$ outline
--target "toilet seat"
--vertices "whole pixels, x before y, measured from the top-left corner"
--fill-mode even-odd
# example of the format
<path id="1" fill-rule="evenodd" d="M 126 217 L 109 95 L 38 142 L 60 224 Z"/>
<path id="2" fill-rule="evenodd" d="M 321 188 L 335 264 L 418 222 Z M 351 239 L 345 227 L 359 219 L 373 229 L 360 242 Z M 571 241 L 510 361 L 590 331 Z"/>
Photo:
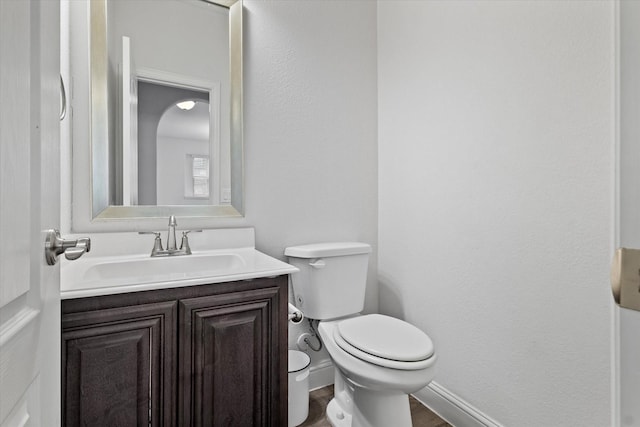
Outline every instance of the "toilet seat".
<path id="1" fill-rule="evenodd" d="M 405 370 L 417 370 L 426 368 L 432 364 L 431 358 L 434 354 L 434 347 L 431 339 L 418 328 L 408 323 L 398 319 L 378 314 L 370 314 L 347 319 L 338 323 L 333 333 L 333 337 L 337 345 L 344 351 L 357 358 L 376 365 L 389 368 Z"/>

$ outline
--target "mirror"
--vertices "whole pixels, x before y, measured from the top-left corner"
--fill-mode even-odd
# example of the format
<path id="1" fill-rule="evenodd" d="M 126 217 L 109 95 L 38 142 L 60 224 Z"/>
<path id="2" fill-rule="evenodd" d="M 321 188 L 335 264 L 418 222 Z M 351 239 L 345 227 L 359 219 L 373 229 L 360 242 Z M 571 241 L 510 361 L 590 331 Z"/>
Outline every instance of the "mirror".
<path id="1" fill-rule="evenodd" d="M 158 218 L 171 214 L 181 217 L 242 217 L 243 210 L 242 35 L 242 0 L 128 0 L 91 0 L 89 5 L 90 169 L 90 222 L 117 219 Z M 82 196 L 74 187 L 74 206 Z M 76 215 L 74 210 L 74 229 L 78 229 Z M 74 182 L 76 166 L 74 137 Z"/>

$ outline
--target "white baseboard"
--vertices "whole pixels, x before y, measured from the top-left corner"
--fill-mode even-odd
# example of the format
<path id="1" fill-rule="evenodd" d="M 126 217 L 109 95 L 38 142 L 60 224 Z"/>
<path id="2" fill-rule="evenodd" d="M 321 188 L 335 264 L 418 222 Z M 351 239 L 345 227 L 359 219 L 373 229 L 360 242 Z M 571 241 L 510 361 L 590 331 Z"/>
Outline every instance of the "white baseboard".
<path id="1" fill-rule="evenodd" d="M 456 427 L 503 427 L 503 426 L 463 400 L 440 385 L 432 381 L 429 385 L 413 394 L 415 398 L 449 423 Z"/>
<path id="2" fill-rule="evenodd" d="M 331 360 L 326 360 L 316 364 L 318 365 L 311 366 L 310 371 L 309 385 L 310 391 L 321 388 L 334 383 L 334 367 Z"/>

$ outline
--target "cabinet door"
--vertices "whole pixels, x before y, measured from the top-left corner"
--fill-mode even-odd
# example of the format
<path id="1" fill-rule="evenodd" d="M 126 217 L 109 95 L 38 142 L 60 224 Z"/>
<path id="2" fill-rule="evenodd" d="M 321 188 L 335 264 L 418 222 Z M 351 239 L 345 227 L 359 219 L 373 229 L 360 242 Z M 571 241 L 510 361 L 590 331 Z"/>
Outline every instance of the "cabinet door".
<path id="1" fill-rule="evenodd" d="M 279 350 L 284 335 L 279 317 L 284 316 L 281 311 L 279 288 L 266 288 L 226 294 L 179 300 L 180 336 L 179 412 L 183 426 L 236 426 L 240 427 L 261 426 L 279 427 L 286 424 L 281 414 L 281 391 L 286 392 L 286 385 L 281 384 Z"/>
<path id="2" fill-rule="evenodd" d="M 173 390 L 175 371 L 171 364 L 176 345 L 175 331 L 177 301 L 88 311 L 64 314 L 62 320 L 62 367 L 63 425 L 67 427 L 81 426 L 174 426 L 175 394 Z"/>

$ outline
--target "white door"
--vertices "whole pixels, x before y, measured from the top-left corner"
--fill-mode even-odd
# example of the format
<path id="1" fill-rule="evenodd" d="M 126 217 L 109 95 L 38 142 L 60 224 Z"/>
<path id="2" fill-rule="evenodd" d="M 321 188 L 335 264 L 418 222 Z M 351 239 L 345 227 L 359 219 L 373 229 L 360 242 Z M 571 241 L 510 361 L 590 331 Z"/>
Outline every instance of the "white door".
<path id="1" fill-rule="evenodd" d="M 59 2 L 50 0 L 0 0 L 0 377 L 0 426 L 56 426 L 60 424 L 60 320 L 59 267 L 46 266 L 43 249 L 46 228 L 58 228 L 60 207 L 59 160 L 60 83 L 59 70 Z"/>
<path id="2" fill-rule="evenodd" d="M 619 246 L 640 249 L 640 63 L 640 3 L 635 0 L 622 0 L 619 5 L 620 33 L 620 56 L 619 60 L 620 82 L 619 99 L 620 103 L 619 180 L 619 212 L 618 216 Z M 620 413 L 619 422 L 620 426 L 640 426 L 640 312 L 622 308 L 618 310 L 619 318 L 619 363 L 618 370 Z"/>

